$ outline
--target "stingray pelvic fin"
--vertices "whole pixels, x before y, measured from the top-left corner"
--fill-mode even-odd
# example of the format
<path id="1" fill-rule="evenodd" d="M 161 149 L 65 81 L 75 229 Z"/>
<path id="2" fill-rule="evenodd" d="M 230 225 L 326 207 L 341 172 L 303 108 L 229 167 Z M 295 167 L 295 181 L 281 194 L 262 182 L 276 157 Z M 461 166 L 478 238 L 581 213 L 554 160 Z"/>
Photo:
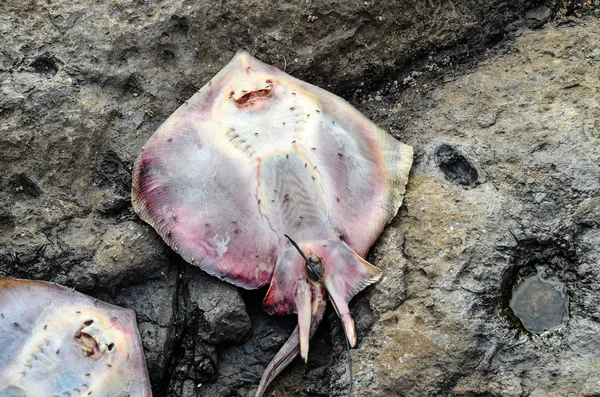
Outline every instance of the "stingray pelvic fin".
<path id="1" fill-rule="evenodd" d="M 268 386 L 277 375 L 283 371 L 287 366 L 298 354 L 302 348 L 298 342 L 302 340 L 300 334 L 300 320 L 298 325 L 288 339 L 266 368 L 260 381 L 255 397 L 262 397 Z M 311 302 L 309 314 L 311 321 L 307 340 L 314 335 L 324 315 L 326 307 L 326 294 L 323 284 L 308 281 Z M 308 349 L 308 340 L 305 348 Z"/>
<path id="2" fill-rule="evenodd" d="M 372 265 L 357 254 L 344 242 L 329 242 L 325 246 L 320 248 L 324 268 L 323 279 L 331 300 L 335 303 L 336 309 L 343 322 L 347 337 L 352 347 L 356 346 L 356 335 L 354 323 L 349 310 L 348 303 L 353 296 L 369 285 L 377 281 L 381 277 L 382 273 L 380 269 Z"/>
<path id="3" fill-rule="evenodd" d="M 263 302 L 263 308 L 270 314 L 276 314 L 297 313 L 298 317 L 298 335 L 300 346 L 300 351 L 302 358 L 306 361 L 308 357 L 309 344 L 311 324 L 313 323 L 312 304 L 313 296 L 311 282 L 307 275 L 304 264 L 304 260 L 296 252 L 294 248 L 285 251 L 276 264 L 274 276 L 272 280 L 271 285 Z"/>
<path id="4" fill-rule="evenodd" d="M 329 241 L 300 243 L 301 247 L 292 242 L 299 252 L 319 258 L 323 268 L 323 273 L 320 279 L 333 303 L 338 315 L 342 320 L 347 339 L 353 348 L 356 344 L 356 334 L 354 322 L 351 316 L 348 305 L 349 300 L 360 291 L 380 278 L 382 273 L 380 269 L 370 264 L 353 251 L 344 241 Z M 263 308 L 270 314 L 298 313 L 298 334 L 301 356 L 306 361 L 308 356 L 310 333 L 310 329 L 314 323 L 312 312 L 312 299 L 311 286 L 314 282 L 308 274 L 305 254 L 299 255 L 294 246 L 284 251 L 277 262 L 269 290 L 263 302 Z"/>
<path id="5" fill-rule="evenodd" d="M 295 298 L 298 317 L 298 326 L 299 330 L 298 332 L 300 348 L 300 354 L 303 360 L 307 363 L 308 356 L 311 321 L 312 316 L 311 297 L 311 288 L 309 282 L 305 280 L 299 280 L 296 285 L 296 294 Z"/>

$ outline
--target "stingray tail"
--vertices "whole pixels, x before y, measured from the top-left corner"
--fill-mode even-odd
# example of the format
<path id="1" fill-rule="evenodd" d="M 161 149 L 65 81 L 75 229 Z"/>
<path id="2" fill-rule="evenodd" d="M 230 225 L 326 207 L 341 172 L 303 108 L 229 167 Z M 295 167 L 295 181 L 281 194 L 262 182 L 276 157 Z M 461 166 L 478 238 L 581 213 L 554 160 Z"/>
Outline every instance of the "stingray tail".
<path id="1" fill-rule="evenodd" d="M 382 273 L 380 269 L 372 265 L 357 254 L 344 242 L 329 242 L 324 246 L 319 249 L 322 257 L 323 267 L 323 280 L 329 293 L 329 297 L 335 304 L 339 315 L 343 322 L 350 345 L 354 347 L 356 343 L 356 335 L 354 322 L 351 316 L 348 305 L 351 298 L 367 286 L 377 281 L 381 277 Z"/>
<path id="2" fill-rule="evenodd" d="M 300 347 L 299 343 L 302 338 L 310 339 L 314 334 L 318 327 L 324 315 L 326 307 L 326 295 L 325 290 L 320 283 L 310 283 L 310 293 L 312 298 L 310 314 L 310 330 L 309 335 L 299 335 L 299 326 L 297 326 L 289 338 L 266 368 L 260 381 L 255 397 L 262 397 L 271 381 L 300 353 Z M 306 349 L 308 346 L 308 341 L 306 341 Z M 298 325 L 302 325 L 301 320 Z M 302 316 L 305 318 L 309 316 Z"/>

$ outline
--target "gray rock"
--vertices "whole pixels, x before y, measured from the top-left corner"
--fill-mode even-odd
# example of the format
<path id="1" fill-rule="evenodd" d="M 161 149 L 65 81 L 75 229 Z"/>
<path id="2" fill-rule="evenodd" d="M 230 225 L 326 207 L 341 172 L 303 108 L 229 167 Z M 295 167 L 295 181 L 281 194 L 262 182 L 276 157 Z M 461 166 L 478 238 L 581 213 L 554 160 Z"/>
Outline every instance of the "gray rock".
<path id="1" fill-rule="evenodd" d="M 598 210 L 600 170 L 599 134 L 600 108 L 597 94 L 600 84 L 592 76 L 598 72 L 600 23 L 591 19 L 570 27 L 550 26 L 538 31 L 526 32 L 514 42 L 514 51 L 494 55 L 476 70 L 423 96 L 435 96 L 436 107 L 426 107 L 427 97 L 401 115 L 408 119 L 400 138 L 415 145 L 420 156 L 411 175 L 403 211 L 385 235 L 399 234 L 397 241 L 381 238 L 375 252 L 395 252 L 400 242 L 405 265 L 399 286 L 407 298 L 397 307 L 380 314 L 354 354 L 356 395 L 378 396 L 399 395 L 447 395 L 542 396 L 594 395 L 600 386 L 598 323 L 599 294 L 591 287 L 600 281 Z M 571 318 L 564 328 L 540 337 L 526 332 L 507 305 L 517 279 L 531 273 L 536 265 L 547 265 L 552 276 L 566 285 Z M 486 182 L 464 191 L 446 172 L 435 170 L 429 156 L 443 132 L 443 139 L 468 148 L 486 175 Z M 478 115 L 487 113 L 497 108 L 498 116 L 494 124 L 481 123 Z M 348 377 L 342 377 L 333 395 L 342 395 Z M 375 288 L 371 292 L 371 303 L 386 293 Z M 411 96 L 409 91 L 387 101 L 394 103 Z M 392 124 L 399 115 L 391 113 L 385 123 Z M 587 83 L 564 86 L 574 78 Z M 344 363 L 338 363 L 333 371 L 343 373 Z M 450 175 L 466 168 L 458 163 Z M 457 110 L 461 118 L 447 117 Z"/>
<path id="2" fill-rule="evenodd" d="M 243 341 L 249 334 L 251 330 L 251 323 L 243 300 L 238 289 L 232 285 L 223 282 L 198 270 L 187 283 L 188 302 L 187 309 L 196 333 L 199 339 L 210 344 L 219 344 Z"/>
<path id="3" fill-rule="evenodd" d="M 168 376 L 168 370 L 174 355 L 174 348 L 179 338 L 178 328 L 174 326 L 176 323 L 177 301 L 176 297 L 178 277 L 178 269 L 166 267 L 164 271 L 164 275 L 159 278 L 138 284 L 131 284 L 121 289 L 116 293 L 105 295 L 99 294 L 105 299 L 109 299 L 118 305 L 134 309 L 137 316 L 138 325 L 147 360 L 148 369 L 154 391 L 159 390 Z"/>
<path id="4" fill-rule="evenodd" d="M 286 4 L 249 0 L 220 3 L 165 1 L 41 2 L 33 1 L 2 1 L 0 5 L 0 205 L 0 275 L 49 280 L 80 289 L 90 295 L 136 310 L 156 396 L 251 396 L 266 365 L 295 326 L 296 318 L 275 318 L 261 312 L 262 291 L 243 294 L 181 262 L 131 210 L 129 198 L 132 162 L 149 136 L 180 105 L 221 68 L 240 47 L 299 77 L 342 95 L 380 125 L 414 147 L 417 155 L 403 207 L 368 258 L 386 272 L 383 280 L 355 298 L 351 305 L 357 324 L 359 346 L 355 351 L 355 395 L 592 395 L 599 390 L 598 352 L 600 235 L 598 229 L 600 105 L 598 101 L 599 21 L 567 18 L 533 32 L 520 28 L 544 24 L 554 3 L 522 1 L 400 2 L 323 2 Z M 298 360 L 274 382 L 271 390 L 278 395 L 344 395 L 348 378 L 342 333 L 335 315 L 330 311 L 312 342 L 308 366 Z M 565 285 L 570 298 L 570 324 L 546 338 L 526 334 L 507 307 L 513 283 L 538 263 L 548 267 Z M 518 32 L 491 50 L 485 47 L 510 31 Z"/>
<path id="5" fill-rule="evenodd" d="M 150 228 L 138 222 L 126 221 L 110 227 L 101 237 L 101 241 L 92 258 L 93 267 L 87 269 L 87 274 L 95 279 L 97 286 L 107 288 L 117 286 L 141 283 L 149 279 L 157 278 L 165 274 L 165 265 L 166 257 L 164 248 L 154 233 L 149 233 Z"/>
<path id="6" fill-rule="evenodd" d="M 583 226 L 592 227 L 596 227 L 600 226 L 600 197 L 596 197 L 592 198 L 588 198 L 582 201 L 577 209 L 574 214 L 573 218 L 575 222 Z"/>
<path id="7" fill-rule="evenodd" d="M 550 8 L 543 5 L 534 7 L 526 12 L 525 17 L 527 19 L 529 27 L 536 28 L 541 26 L 545 23 L 549 21 L 553 14 Z"/>

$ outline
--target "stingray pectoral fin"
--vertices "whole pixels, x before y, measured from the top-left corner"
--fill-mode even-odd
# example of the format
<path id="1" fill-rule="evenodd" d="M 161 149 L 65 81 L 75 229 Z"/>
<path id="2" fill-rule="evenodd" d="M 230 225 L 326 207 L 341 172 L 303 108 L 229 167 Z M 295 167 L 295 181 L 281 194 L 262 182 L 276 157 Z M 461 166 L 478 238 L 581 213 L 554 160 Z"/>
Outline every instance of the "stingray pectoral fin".
<path id="1" fill-rule="evenodd" d="M 307 362 L 308 356 L 310 333 L 312 312 L 311 303 L 311 288 L 309 282 L 306 280 L 298 280 L 296 287 L 296 293 L 295 300 L 298 319 L 298 335 L 300 347 L 300 354 L 304 361 Z"/>
<path id="2" fill-rule="evenodd" d="M 268 386 L 277 375 L 283 371 L 287 366 L 298 354 L 300 350 L 299 339 L 299 329 L 301 326 L 300 320 L 298 325 L 291 335 L 267 367 L 264 372 L 258 387 L 255 397 L 262 397 Z M 310 282 L 311 305 L 310 306 L 310 329 L 308 337 L 312 337 L 317 329 L 324 315 L 326 307 L 326 294 L 322 284 Z M 306 349 L 308 349 L 308 340 Z"/>
<path id="3" fill-rule="evenodd" d="M 354 347 L 356 343 L 356 334 L 353 320 L 349 310 L 348 303 L 353 296 L 369 285 L 375 282 L 381 277 L 382 273 L 380 269 L 372 265 L 355 253 L 348 245 L 343 242 L 330 242 L 322 250 L 324 272 L 323 277 L 324 282 L 329 292 L 329 297 L 335 304 L 339 314 L 343 321 L 344 327 L 350 344 Z"/>

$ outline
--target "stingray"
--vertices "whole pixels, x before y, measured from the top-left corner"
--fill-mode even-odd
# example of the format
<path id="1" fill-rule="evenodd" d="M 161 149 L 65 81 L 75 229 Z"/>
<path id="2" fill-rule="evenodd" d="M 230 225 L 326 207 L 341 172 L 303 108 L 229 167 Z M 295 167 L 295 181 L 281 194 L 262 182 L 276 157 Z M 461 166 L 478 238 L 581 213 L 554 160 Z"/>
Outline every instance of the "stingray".
<path id="1" fill-rule="evenodd" d="M 207 84 L 168 118 L 146 143 L 133 167 L 132 205 L 141 218 L 153 226 L 170 247 L 188 262 L 219 278 L 242 288 L 255 289 L 271 284 L 262 305 L 269 314 L 297 313 L 298 326 L 265 371 L 256 396 L 261 396 L 269 383 L 299 352 L 304 360 L 308 358 L 309 341 L 323 317 L 328 298 L 334 303 L 350 344 L 356 345 L 355 326 L 348 307 L 349 299 L 380 277 L 381 271 L 363 259 L 386 225 L 396 214 L 402 202 L 412 160 L 412 148 L 398 141 L 366 118 L 344 100 L 324 90 L 295 78 L 241 51 Z M 318 274 L 313 274 L 286 234 L 295 240 Z"/>
<path id="2" fill-rule="evenodd" d="M 118 397 L 152 397 L 142 345 L 135 320 L 135 312 L 105 303 L 62 286 L 46 282 L 0 278 L 0 397 L 81 397 L 85 396 Z"/>

